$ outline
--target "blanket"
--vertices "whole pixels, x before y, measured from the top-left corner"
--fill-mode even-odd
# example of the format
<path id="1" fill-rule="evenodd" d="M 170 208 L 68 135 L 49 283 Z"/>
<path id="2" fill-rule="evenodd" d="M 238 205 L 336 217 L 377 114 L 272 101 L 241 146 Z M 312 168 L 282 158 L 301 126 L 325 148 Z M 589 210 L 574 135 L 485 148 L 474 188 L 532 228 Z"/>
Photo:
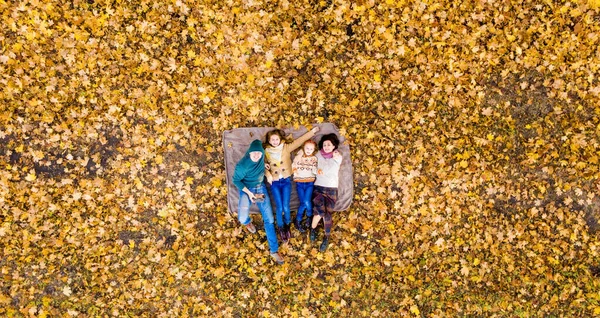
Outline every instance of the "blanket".
<path id="1" fill-rule="evenodd" d="M 264 142 L 264 139 L 267 132 L 276 128 L 270 127 L 250 127 L 248 128 L 238 128 L 224 131 L 223 136 L 223 145 L 226 174 L 228 209 L 230 213 L 237 213 L 239 198 L 239 191 L 232 181 L 233 172 L 237 163 L 245 153 L 253 139 L 259 139 Z M 334 210 L 337 211 L 343 211 L 348 209 L 352 203 L 354 186 L 353 179 L 353 170 L 350 152 L 350 148 L 344 137 L 339 132 L 338 128 L 334 125 L 330 123 L 325 123 L 321 124 L 314 124 L 321 129 L 312 139 L 316 142 L 320 141 L 321 136 L 330 133 L 336 133 L 340 141 L 339 150 L 343 157 L 343 159 L 339 174 L 338 198 Z M 292 134 L 294 139 L 298 138 L 308 131 L 305 127 L 301 126 L 297 129 L 289 128 L 283 129 L 286 134 Z M 294 182 L 290 202 L 290 211 L 297 211 L 299 204 Z M 251 213 L 260 213 L 256 205 L 254 203 L 251 207 Z M 273 210 L 275 210 L 275 204 L 270 194 Z M 270 193 L 270 188 L 268 183 L 266 183 L 268 188 Z"/>

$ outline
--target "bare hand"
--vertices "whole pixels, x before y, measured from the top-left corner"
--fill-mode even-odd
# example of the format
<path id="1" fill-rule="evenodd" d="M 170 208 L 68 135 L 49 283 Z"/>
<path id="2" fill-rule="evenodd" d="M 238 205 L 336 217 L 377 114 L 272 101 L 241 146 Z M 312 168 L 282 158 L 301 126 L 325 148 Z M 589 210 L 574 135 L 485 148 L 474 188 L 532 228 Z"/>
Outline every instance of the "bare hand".
<path id="1" fill-rule="evenodd" d="M 333 157 L 336 158 L 342 158 L 342 157 L 341 153 L 337 150 L 336 149 L 333 153 Z"/>
<path id="2" fill-rule="evenodd" d="M 265 163 L 265 168 L 266 170 L 270 170 L 270 165 L 267 163 Z"/>
<path id="3" fill-rule="evenodd" d="M 317 133 L 320 129 L 317 125 L 316 127 L 314 127 L 310 130 L 314 133 Z"/>

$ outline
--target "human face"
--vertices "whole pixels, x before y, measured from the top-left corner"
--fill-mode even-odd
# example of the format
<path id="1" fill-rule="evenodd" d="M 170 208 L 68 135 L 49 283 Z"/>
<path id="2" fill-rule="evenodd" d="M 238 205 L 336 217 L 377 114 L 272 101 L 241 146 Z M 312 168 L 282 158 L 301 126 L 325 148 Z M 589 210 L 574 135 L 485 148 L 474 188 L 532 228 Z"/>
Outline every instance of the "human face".
<path id="1" fill-rule="evenodd" d="M 250 158 L 253 162 L 257 162 L 261 159 L 262 155 L 263 154 L 259 151 L 253 151 L 251 152 L 250 153 Z"/>
<path id="2" fill-rule="evenodd" d="M 279 145 L 281 140 L 279 136 L 280 135 L 274 134 L 270 136 L 269 140 L 269 144 L 274 147 L 280 146 Z"/>
<path id="3" fill-rule="evenodd" d="M 310 155 L 314 153 L 315 148 L 314 144 L 310 143 L 308 143 L 304 145 L 304 152 L 306 155 Z"/>
<path id="4" fill-rule="evenodd" d="M 335 147 L 331 141 L 327 140 L 323 142 L 323 151 L 326 153 L 331 153 L 335 148 Z"/>

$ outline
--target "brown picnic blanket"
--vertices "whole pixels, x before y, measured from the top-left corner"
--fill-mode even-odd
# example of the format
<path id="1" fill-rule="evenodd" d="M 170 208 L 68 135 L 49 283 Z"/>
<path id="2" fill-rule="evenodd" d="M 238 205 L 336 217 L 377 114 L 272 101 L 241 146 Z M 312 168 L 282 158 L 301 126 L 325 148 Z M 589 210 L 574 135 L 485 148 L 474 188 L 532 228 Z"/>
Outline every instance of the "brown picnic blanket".
<path id="1" fill-rule="evenodd" d="M 247 128 L 238 128 L 224 131 L 223 136 L 223 145 L 226 174 L 228 209 L 230 213 L 237 213 L 239 198 L 239 189 L 232 183 L 232 178 L 235 167 L 237 163 L 245 153 L 252 141 L 256 139 L 263 141 L 267 132 L 276 128 L 270 127 L 251 127 Z M 352 202 L 353 196 L 353 170 L 350 153 L 350 148 L 344 137 L 339 132 L 338 128 L 334 125 L 330 123 L 314 124 L 321 129 L 312 139 L 318 143 L 322 135 L 333 133 L 338 135 L 340 142 L 338 149 L 342 153 L 343 159 L 339 174 L 338 197 L 334 210 L 341 211 L 348 209 Z M 298 129 L 288 128 L 282 130 L 287 134 L 292 134 L 294 139 L 298 138 L 308 131 L 305 126 L 300 126 Z M 293 182 L 290 204 L 290 211 L 296 211 L 299 205 L 295 184 Z M 251 213 L 260 213 L 256 205 L 254 203 L 251 207 Z M 275 210 L 275 204 L 271 199 L 273 210 Z M 268 188 L 270 193 L 270 185 L 266 183 Z"/>

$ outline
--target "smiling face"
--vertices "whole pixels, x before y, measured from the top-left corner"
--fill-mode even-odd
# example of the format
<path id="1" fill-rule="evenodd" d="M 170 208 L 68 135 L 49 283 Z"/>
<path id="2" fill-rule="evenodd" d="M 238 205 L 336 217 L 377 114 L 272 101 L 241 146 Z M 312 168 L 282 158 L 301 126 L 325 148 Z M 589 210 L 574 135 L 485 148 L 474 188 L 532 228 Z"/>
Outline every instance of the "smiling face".
<path id="1" fill-rule="evenodd" d="M 325 142 L 324 140 L 322 147 L 324 152 L 327 153 L 331 153 L 335 148 L 334 144 L 331 141 L 327 140 Z"/>
<path id="2" fill-rule="evenodd" d="M 273 147 L 278 147 L 281 141 L 280 137 L 276 134 L 272 134 L 269 139 L 269 144 Z"/>
<path id="3" fill-rule="evenodd" d="M 305 155 L 312 155 L 314 153 L 315 149 L 315 145 L 312 143 L 306 143 L 304 146 L 303 150 Z"/>
<path id="4" fill-rule="evenodd" d="M 251 152 L 250 153 L 250 158 L 253 162 L 257 162 L 261 159 L 262 155 L 263 154 L 259 151 L 253 151 Z"/>

